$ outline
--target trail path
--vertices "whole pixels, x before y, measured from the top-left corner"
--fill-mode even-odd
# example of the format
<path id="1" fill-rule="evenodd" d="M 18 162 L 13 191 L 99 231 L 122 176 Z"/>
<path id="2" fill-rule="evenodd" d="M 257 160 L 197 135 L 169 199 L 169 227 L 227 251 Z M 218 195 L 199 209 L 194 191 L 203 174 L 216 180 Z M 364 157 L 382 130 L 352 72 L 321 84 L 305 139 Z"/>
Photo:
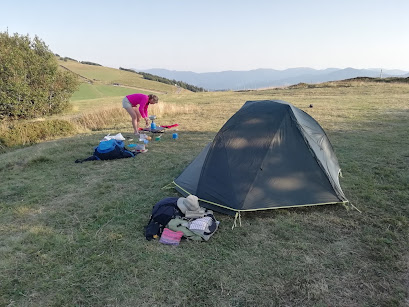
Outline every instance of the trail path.
<path id="1" fill-rule="evenodd" d="M 166 92 L 155 90 L 144 88 L 137 87 L 125 85 L 114 85 L 118 87 L 128 88 L 132 88 L 140 90 L 148 91 L 154 93 L 162 94 L 166 94 L 169 92 Z"/>

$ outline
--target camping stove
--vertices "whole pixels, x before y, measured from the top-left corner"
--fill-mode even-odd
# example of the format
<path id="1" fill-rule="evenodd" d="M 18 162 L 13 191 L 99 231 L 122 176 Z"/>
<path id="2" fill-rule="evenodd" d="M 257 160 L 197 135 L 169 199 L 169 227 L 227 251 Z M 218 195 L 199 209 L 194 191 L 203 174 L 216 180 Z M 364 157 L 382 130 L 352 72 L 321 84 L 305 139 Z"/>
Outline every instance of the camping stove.
<path id="1" fill-rule="evenodd" d="M 151 115 L 150 114 L 149 119 L 152 121 L 150 126 L 152 130 L 155 129 L 156 129 L 156 123 L 153 121 L 157 118 L 156 117 L 155 115 Z"/>

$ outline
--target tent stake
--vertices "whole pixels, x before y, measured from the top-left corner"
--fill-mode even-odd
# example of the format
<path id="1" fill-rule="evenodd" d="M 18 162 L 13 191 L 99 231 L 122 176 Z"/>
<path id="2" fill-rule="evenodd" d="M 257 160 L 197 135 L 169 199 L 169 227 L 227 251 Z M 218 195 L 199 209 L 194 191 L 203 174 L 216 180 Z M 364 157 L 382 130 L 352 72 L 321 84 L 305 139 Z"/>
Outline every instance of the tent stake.
<path id="1" fill-rule="evenodd" d="M 232 231 L 236 226 L 237 228 L 237 219 L 239 215 L 239 212 L 236 212 L 234 220 L 232 227 Z"/>
<path id="2" fill-rule="evenodd" d="M 238 212 L 236 212 L 234 221 L 232 227 L 232 231 L 236 226 L 237 228 L 237 218 L 239 221 L 240 228 L 242 226 L 241 219 L 241 215 L 239 210 Z"/>

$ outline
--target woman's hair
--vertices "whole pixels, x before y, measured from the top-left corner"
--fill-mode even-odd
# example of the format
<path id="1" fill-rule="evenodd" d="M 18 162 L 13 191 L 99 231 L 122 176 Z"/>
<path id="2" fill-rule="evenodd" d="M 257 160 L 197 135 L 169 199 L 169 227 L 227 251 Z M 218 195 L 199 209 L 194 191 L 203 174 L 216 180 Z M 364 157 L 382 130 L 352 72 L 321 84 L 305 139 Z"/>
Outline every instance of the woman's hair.
<path id="1" fill-rule="evenodd" d="M 158 97 L 156 95 L 150 94 L 149 96 L 148 94 L 149 100 L 151 100 L 155 103 L 159 102 L 158 101 Z"/>

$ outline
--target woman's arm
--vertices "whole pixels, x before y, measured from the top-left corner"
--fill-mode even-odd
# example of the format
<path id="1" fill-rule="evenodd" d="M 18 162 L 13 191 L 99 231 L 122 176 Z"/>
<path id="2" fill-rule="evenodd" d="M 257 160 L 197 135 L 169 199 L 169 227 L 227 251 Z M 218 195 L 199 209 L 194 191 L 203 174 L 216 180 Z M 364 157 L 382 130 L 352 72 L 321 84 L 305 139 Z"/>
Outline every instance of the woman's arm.
<path id="1" fill-rule="evenodd" d="M 140 103 L 139 108 L 140 113 L 143 119 L 144 117 L 146 125 L 147 126 L 149 125 L 148 110 L 148 106 L 149 106 L 148 102 L 149 100 L 143 103 Z"/>

